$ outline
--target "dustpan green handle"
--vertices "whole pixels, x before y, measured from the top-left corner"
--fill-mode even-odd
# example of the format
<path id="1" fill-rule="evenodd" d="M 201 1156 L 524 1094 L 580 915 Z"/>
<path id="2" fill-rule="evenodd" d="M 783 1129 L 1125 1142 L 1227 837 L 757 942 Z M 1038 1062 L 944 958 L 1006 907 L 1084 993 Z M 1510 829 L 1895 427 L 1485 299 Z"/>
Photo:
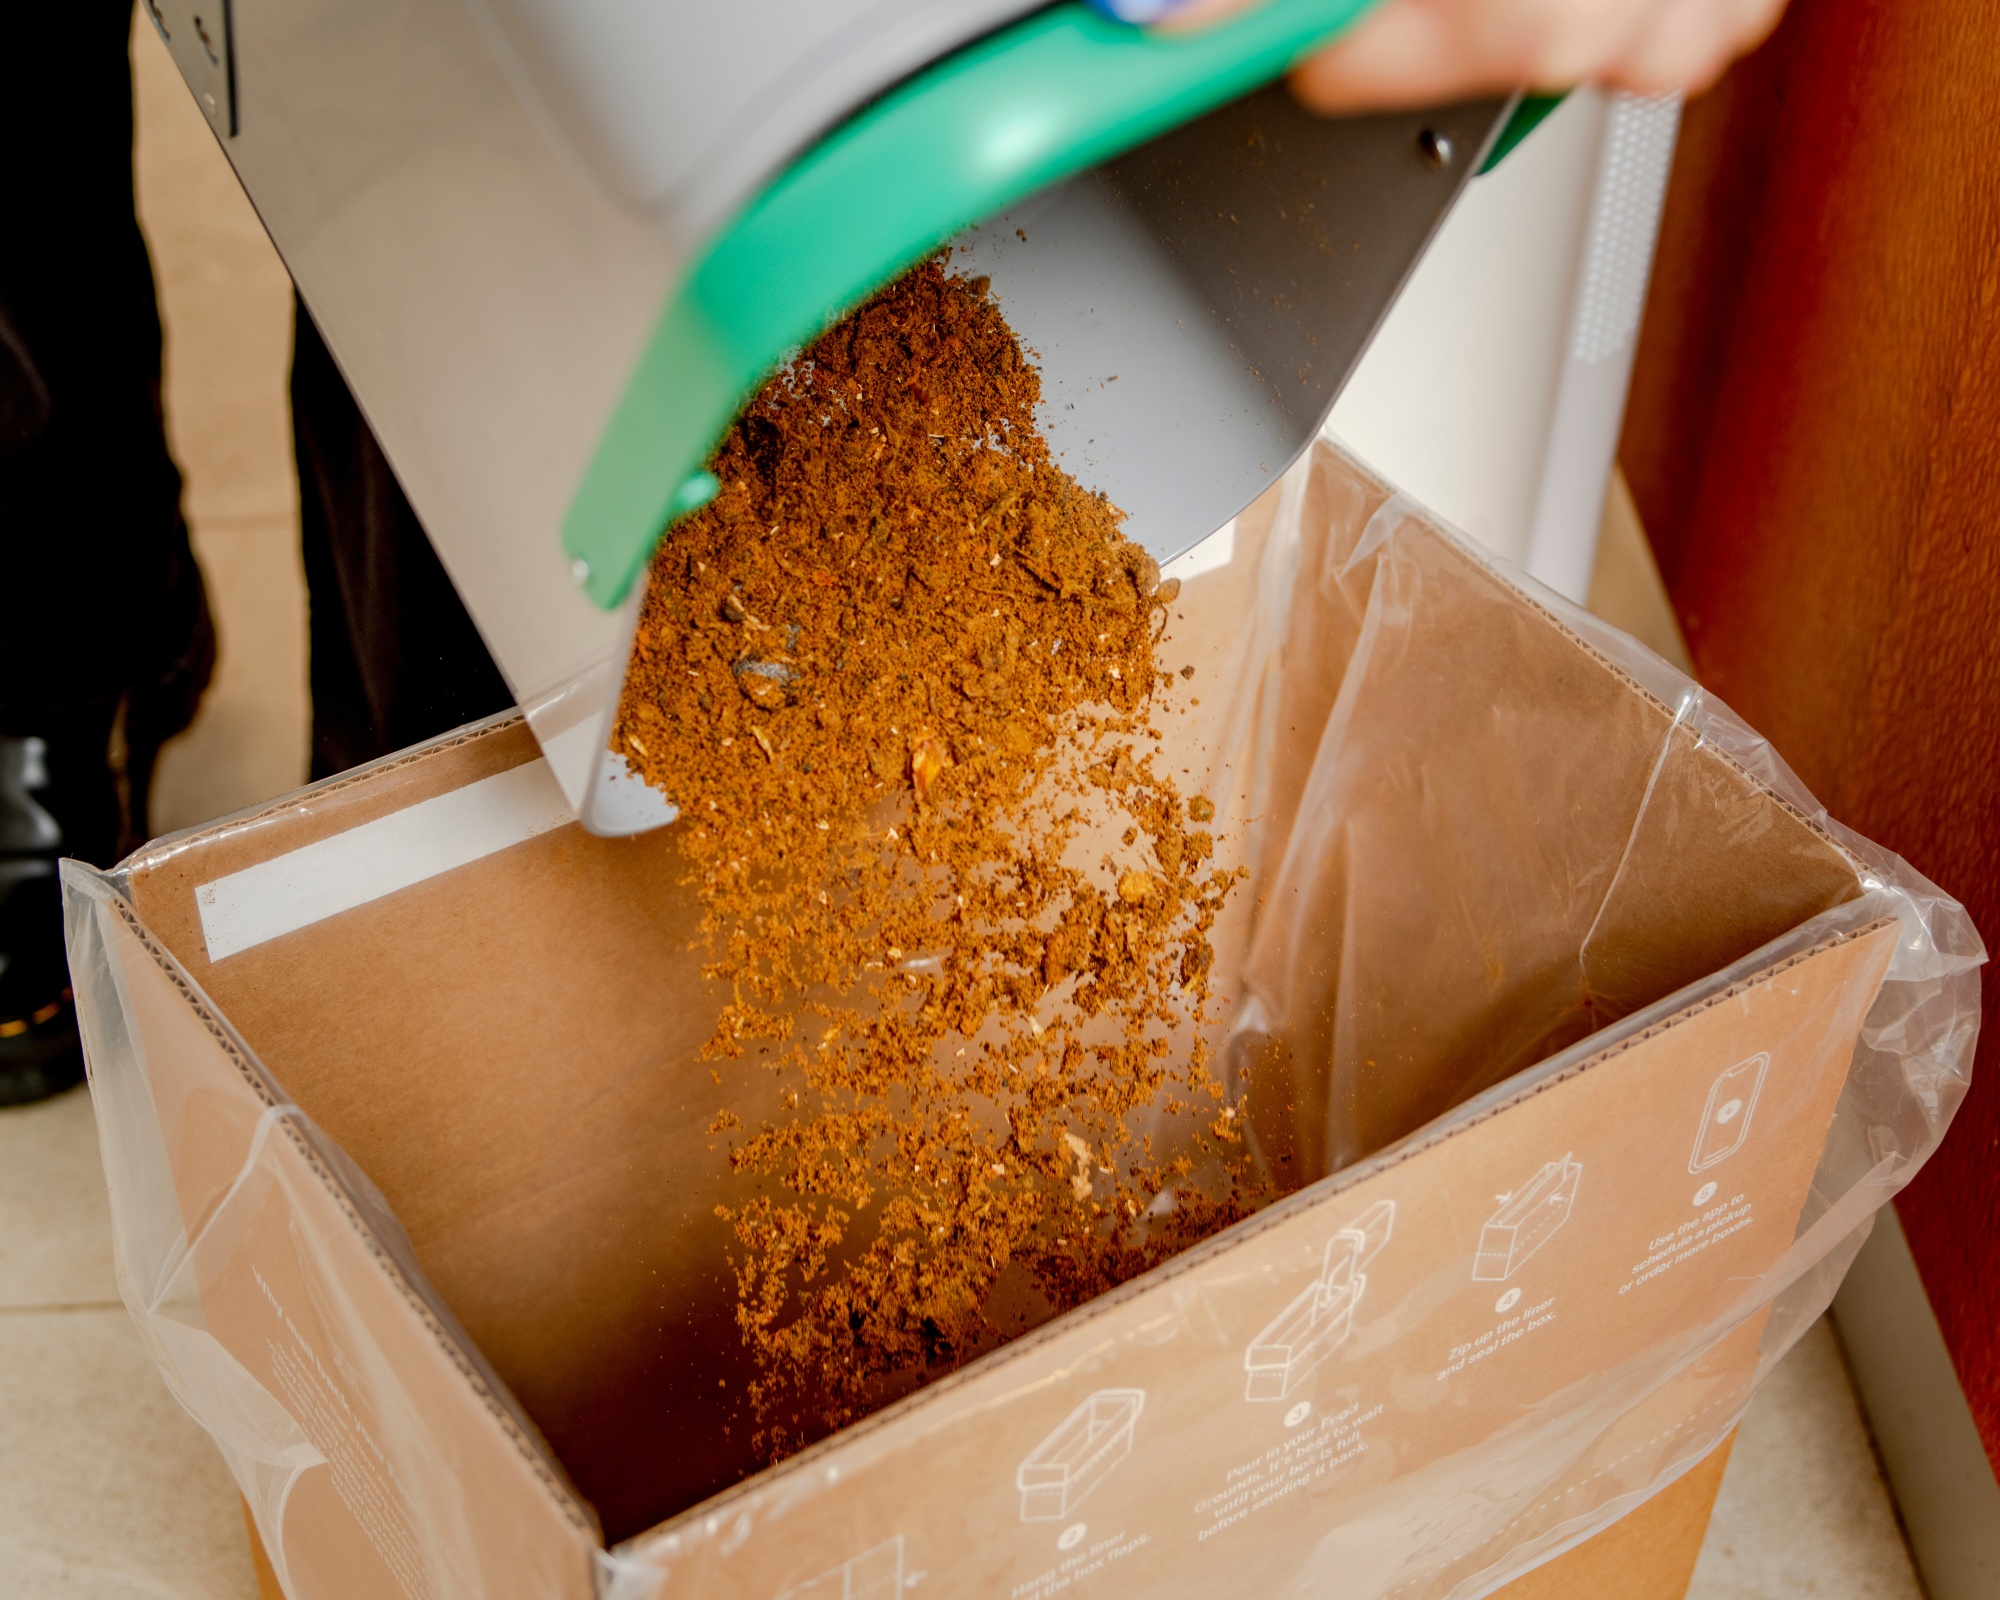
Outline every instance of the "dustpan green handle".
<path id="1" fill-rule="evenodd" d="M 714 494 L 706 460 L 750 393 L 790 352 L 945 240 L 1035 190 L 1095 165 L 1279 77 L 1299 59 L 1352 24 L 1374 0 L 1272 0 L 1210 30 L 1153 34 L 1102 17 L 1073 1 L 1038 13 L 959 52 L 891 91 L 817 144 L 710 241 L 661 314 L 565 516 L 562 540 L 584 592 L 607 609 L 623 601 L 665 527 Z"/>
<path id="2" fill-rule="evenodd" d="M 1479 170 L 1482 175 L 1494 169 L 1564 101 L 1567 91 L 1549 93 L 1527 93 L 1520 96 L 1514 106 L 1508 121 L 1492 144 Z"/>

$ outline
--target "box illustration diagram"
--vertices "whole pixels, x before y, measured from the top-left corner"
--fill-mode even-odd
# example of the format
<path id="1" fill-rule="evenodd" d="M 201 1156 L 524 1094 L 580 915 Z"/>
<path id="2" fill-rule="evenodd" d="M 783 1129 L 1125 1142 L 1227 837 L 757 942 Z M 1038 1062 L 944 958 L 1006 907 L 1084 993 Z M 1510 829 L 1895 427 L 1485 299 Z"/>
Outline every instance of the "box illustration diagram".
<path id="1" fill-rule="evenodd" d="M 1501 1197 L 1501 1206 L 1483 1226 L 1473 1269 L 1474 1282 L 1499 1282 L 1510 1278 L 1570 1217 L 1583 1167 L 1567 1156 L 1545 1164 L 1529 1182 L 1511 1194 Z"/>
<path id="2" fill-rule="evenodd" d="M 1137 1421 L 1145 1403 L 1144 1389 L 1113 1388 L 1097 1390 L 1071 1412 L 1018 1466 L 1016 1480 L 1021 1497 L 1021 1519 L 1025 1522 L 1055 1520 L 1068 1516 L 1132 1450 Z"/>
<path id="3" fill-rule="evenodd" d="M 1395 1203 L 1384 1199 L 1369 1207 L 1328 1241 L 1321 1275 L 1305 1288 L 1255 1337 L 1245 1351 L 1246 1401 L 1279 1401 L 1289 1397 L 1327 1357 L 1347 1339 L 1367 1281 L 1362 1270 L 1389 1239 L 1395 1216 Z"/>
<path id="4" fill-rule="evenodd" d="M 1749 1058 L 1720 1074 L 1711 1088 L 1688 1167 L 1691 1173 L 1699 1173 L 1727 1159 L 1745 1142 L 1770 1059 L 1767 1052 Z"/>
<path id="5" fill-rule="evenodd" d="M 904 1581 L 904 1542 L 901 1534 L 874 1546 L 823 1574 L 778 1596 L 776 1600 L 892 1600 L 901 1593 Z"/>

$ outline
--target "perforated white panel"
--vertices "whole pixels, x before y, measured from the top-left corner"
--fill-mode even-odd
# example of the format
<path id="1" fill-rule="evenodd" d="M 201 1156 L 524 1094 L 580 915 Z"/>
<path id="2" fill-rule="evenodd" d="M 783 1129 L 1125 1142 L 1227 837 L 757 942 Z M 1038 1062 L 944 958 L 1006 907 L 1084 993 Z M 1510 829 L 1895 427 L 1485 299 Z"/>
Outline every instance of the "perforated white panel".
<path id="1" fill-rule="evenodd" d="M 1621 93 L 1611 98 L 1605 129 L 1598 199 L 1593 212 L 1573 330 L 1572 359 L 1592 364 L 1620 352 L 1635 335 L 1647 288 L 1664 193 L 1676 139 L 1682 101 L 1674 94 L 1642 98 Z"/>

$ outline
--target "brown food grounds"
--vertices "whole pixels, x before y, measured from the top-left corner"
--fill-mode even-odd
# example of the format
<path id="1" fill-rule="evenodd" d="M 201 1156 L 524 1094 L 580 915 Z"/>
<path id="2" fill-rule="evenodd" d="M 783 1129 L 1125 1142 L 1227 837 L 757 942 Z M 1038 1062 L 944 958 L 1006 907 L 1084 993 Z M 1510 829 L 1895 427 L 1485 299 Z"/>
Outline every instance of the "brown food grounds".
<path id="1" fill-rule="evenodd" d="M 1154 699 L 1179 683 L 1153 656 L 1175 586 L 1117 528 L 1123 514 L 1061 472 L 1033 425 L 1040 382 L 980 282 L 948 277 L 942 256 L 923 264 L 825 334 L 756 396 L 714 458 L 719 497 L 671 533 L 654 559 L 612 747 L 681 808 L 682 845 L 701 903 L 705 971 L 728 998 L 706 1053 L 778 1073 L 788 1117 L 756 1128 L 717 1124 L 758 1195 L 732 1210 L 740 1325 L 762 1373 L 752 1395 L 763 1452 L 773 1459 L 1137 1273 L 1251 1209 L 1234 1120 L 1207 1062 L 1208 938 L 1232 879 L 1213 865 L 1212 808 L 1155 770 Z"/>

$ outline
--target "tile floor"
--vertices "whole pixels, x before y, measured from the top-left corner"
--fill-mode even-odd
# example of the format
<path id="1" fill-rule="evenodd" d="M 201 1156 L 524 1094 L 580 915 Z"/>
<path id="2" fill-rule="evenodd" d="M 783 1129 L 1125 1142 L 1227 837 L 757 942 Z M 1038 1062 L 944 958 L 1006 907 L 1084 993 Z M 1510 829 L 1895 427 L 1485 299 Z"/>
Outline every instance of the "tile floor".
<path id="1" fill-rule="evenodd" d="M 134 36 L 137 193 L 166 321 L 165 406 L 171 443 L 186 477 L 185 510 L 218 617 L 219 668 L 194 727 L 162 753 L 154 794 L 154 831 L 168 833 L 285 792 L 305 782 L 309 754 L 305 600 L 287 391 L 293 302 L 290 279 L 209 129 L 141 8 Z"/>
<path id="2" fill-rule="evenodd" d="M 0 1111 L 0 1594 L 11 1600 L 255 1600 L 257 1592 L 235 1488 L 215 1449 L 167 1391 L 119 1299 L 110 1246 L 108 1203 L 88 1094 L 79 1090 L 41 1106 Z"/>
<path id="3" fill-rule="evenodd" d="M 0 1594 L 12 1600 L 252 1600 L 256 1591 L 234 1489 L 217 1455 L 164 1389 L 116 1295 L 106 1196 L 88 1097 L 80 1092 L 40 1107 L 0 1112 Z M 289 287 L 282 268 L 154 35 L 141 23 L 136 40 L 140 202 L 155 256 L 168 330 L 167 403 L 196 539 L 221 614 L 222 670 L 195 726 L 165 754 L 156 795 L 156 825 L 165 832 L 256 802 L 303 782 L 306 762 L 305 605 L 298 565 L 284 380 L 289 353 Z M 1821 1322 L 1778 1369 L 1745 1418 L 1691 1592 L 1692 1600 L 1920 1600 L 1921 1593 L 1831 1331 Z M 1637 524 L 1614 495 L 1593 603 L 1667 654 L 1679 645 Z"/>

